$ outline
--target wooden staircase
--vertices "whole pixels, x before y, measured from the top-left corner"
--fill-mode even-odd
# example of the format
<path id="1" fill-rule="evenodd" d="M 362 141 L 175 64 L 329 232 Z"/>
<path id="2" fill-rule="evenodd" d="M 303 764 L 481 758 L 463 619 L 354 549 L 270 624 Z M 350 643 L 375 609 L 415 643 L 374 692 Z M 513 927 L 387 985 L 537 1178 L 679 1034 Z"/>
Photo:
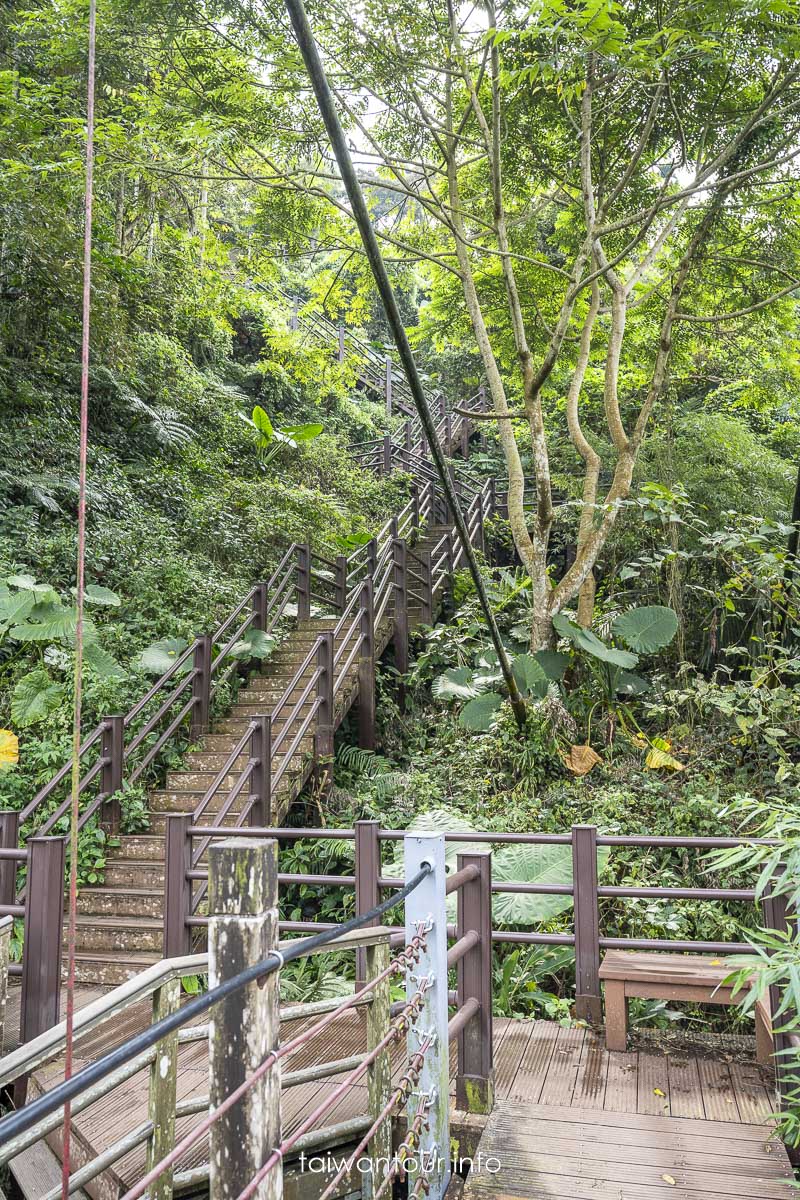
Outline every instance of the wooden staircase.
<path id="1" fill-rule="evenodd" d="M 120 836 L 117 844 L 108 847 L 103 885 L 82 887 L 78 900 L 75 967 L 79 984 L 117 985 L 162 957 L 165 873 L 165 824 L 169 813 L 194 813 L 254 717 L 271 711 L 291 686 L 292 701 L 299 699 L 314 669 L 312 662 L 303 674 L 296 674 L 320 633 L 334 629 L 337 617 L 314 617 L 298 621 L 259 673 L 250 678 L 228 715 L 215 723 L 198 748 L 188 752 L 183 768 L 167 772 L 165 786 L 149 793 L 149 831 Z M 314 771 L 314 735 L 309 732 L 301 741 L 275 791 L 273 818 L 279 825 Z M 236 759 L 230 773 L 209 801 L 201 822 L 218 823 L 217 816 L 248 757 L 246 748 Z M 358 699 L 358 662 L 352 664 L 334 700 L 334 729 Z M 394 631 L 393 605 L 390 601 L 382 623 L 375 629 L 375 661 L 387 646 Z M 430 550 L 448 530 L 447 526 L 428 526 L 414 548 L 416 552 Z M 246 794 L 238 795 L 221 823 L 234 827 L 246 801 Z M 310 698 L 293 720 L 285 741 L 289 746 L 311 704 Z M 421 605 L 410 599 L 407 610 L 410 629 L 419 625 L 422 617 Z M 286 722 L 275 721 L 272 736 L 277 737 Z"/>

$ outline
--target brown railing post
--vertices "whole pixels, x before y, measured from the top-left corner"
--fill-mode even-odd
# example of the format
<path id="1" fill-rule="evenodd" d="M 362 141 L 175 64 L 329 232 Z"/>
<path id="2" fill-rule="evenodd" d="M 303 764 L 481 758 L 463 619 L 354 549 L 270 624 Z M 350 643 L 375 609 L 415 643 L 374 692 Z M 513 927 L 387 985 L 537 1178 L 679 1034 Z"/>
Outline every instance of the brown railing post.
<path id="1" fill-rule="evenodd" d="M 190 727 L 190 740 L 195 741 L 208 731 L 210 715 L 210 697 L 212 650 L 212 636 L 206 634 L 197 638 L 194 651 L 193 664 L 195 674 L 192 685 L 192 695 L 195 703 L 192 712 Z"/>
<path id="2" fill-rule="evenodd" d="M 411 498 L 413 503 L 412 514 L 412 527 L 418 533 L 420 526 L 420 491 L 419 487 L 416 483 L 411 486 Z"/>
<path id="3" fill-rule="evenodd" d="M 192 865 L 192 846 L 189 832 L 193 819 L 192 814 L 184 813 L 166 815 L 164 925 L 164 938 L 163 953 L 165 958 L 183 957 L 191 952 L 191 931 L 186 922 L 191 914 L 191 880 L 187 877 Z"/>
<path id="4" fill-rule="evenodd" d="M 484 501 L 483 492 L 479 491 L 476 497 L 476 505 L 478 517 L 475 540 L 475 545 L 482 553 L 485 552 L 484 515 Z"/>
<path id="5" fill-rule="evenodd" d="M 434 607 L 433 580 L 431 552 L 427 550 L 420 553 L 423 568 L 424 580 L 422 594 L 423 600 L 422 605 L 421 620 L 423 624 L 433 625 Z"/>
<path id="6" fill-rule="evenodd" d="M 487 518 L 494 516 L 497 510 L 497 505 L 496 482 L 493 476 L 488 479 L 487 510 L 486 514 Z"/>
<path id="7" fill-rule="evenodd" d="M 486 388 L 484 383 L 479 386 L 478 395 L 478 407 L 479 411 L 483 412 L 487 411 Z M 485 430 L 486 422 L 480 421 L 480 443 L 481 449 L 485 449 L 486 445 L 486 435 Z"/>
<path id="8" fill-rule="evenodd" d="M 16 859 L 0 859 L 0 905 L 13 905 L 16 900 L 17 889 L 16 884 L 17 869 L 19 864 Z M 0 848 L 15 850 L 19 848 L 19 832 L 20 816 L 19 811 L 13 810 L 0 811 Z"/>
<path id="9" fill-rule="evenodd" d="M 457 935 L 459 939 L 474 931 L 478 936 L 476 944 L 463 955 L 458 964 L 458 1007 L 474 997 L 481 1007 L 476 1016 L 465 1025 L 458 1037 L 458 1061 L 456 1081 L 456 1105 L 459 1110 L 477 1113 L 490 1113 L 493 1105 L 494 1088 L 492 1002 L 491 853 L 487 851 L 458 854 L 457 869 L 475 865 L 480 875 L 458 889 Z"/>
<path id="10" fill-rule="evenodd" d="M 602 1008 L 599 975 L 600 962 L 597 863 L 597 828 L 589 825 L 572 825 L 572 840 L 576 982 L 576 1016 L 596 1025 L 602 1023 Z"/>
<path id="11" fill-rule="evenodd" d="M 375 537 L 367 544 L 366 555 L 366 570 L 369 578 L 374 579 L 377 568 L 378 556 L 378 543 Z"/>
<path id="12" fill-rule="evenodd" d="M 361 645 L 359 655 L 358 730 L 359 746 L 364 749 L 375 750 L 375 720 L 376 716 L 375 677 L 374 585 L 371 574 L 362 585 L 360 604 L 360 625 Z"/>
<path id="13" fill-rule="evenodd" d="M 308 543 L 297 546 L 297 614 L 298 620 L 306 620 L 310 619 L 311 603 L 311 555 Z"/>
<path id="14" fill-rule="evenodd" d="M 251 804 L 248 823 L 252 826 L 270 826 L 272 822 L 272 795 L 271 778 L 272 756 L 272 720 L 270 714 L 254 717 L 250 740 L 250 757 L 254 764 L 251 780 Z"/>
<path id="15" fill-rule="evenodd" d="M 104 717 L 101 745 L 101 753 L 104 761 L 101 777 L 101 789 L 106 798 L 101 811 L 102 826 L 108 833 L 114 835 L 119 832 L 121 820 L 120 792 L 123 785 L 124 757 L 124 718 L 121 714 Z"/>
<path id="16" fill-rule="evenodd" d="M 387 417 L 391 417 L 392 413 L 392 359 L 390 354 L 385 355 L 385 380 L 384 384 L 385 392 L 385 409 Z"/>
<path id="17" fill-rule="evenodd" d="M 444 417 L 445 422 L 444 437 L 444 447 L 445 453 L 448 457 L 452 455 L 453 451 L 453 442 L 452 419 L 451 413 L 447 411 Z"/>
<path id="18" fill-rule="evenodd" d="M 337 334 L 337 358 L 339 363 L 344 362 L 345 356 L 345 329 L 343 324 L 339 324 Z"/>
<path id="19" fill-rule="evenodd" d="M 266 582 L 262 582 L 255 586 L 253 596 L 253 606 L 254 618 L 252 627 L 255 629 L 265 631 L 268 623 L 268 591 Z"/>
<path id="20" fill-rule="evenodd" d="M 317 697 L 320 702 L 317 713 L 317 724 L 314 740 L 315 771 L 318 789 L 322 795 L 327 791 L 331 782 L 331 762 L 333 754 L 334 716 L 334 681 L 333 674 L 334 640 L 332 630 L 319 634 L 317 649 L 317 666 L 319 673 L 317 688 Z"/>
<path id="21" fill-rule="evenodd" d="M 213 988 L 262 960 L 278 943 L 278 848 L 275 840 L 232 839 L 209 846 L 209 982 Z M 277 1050 L 279 1038 L 278 972 L 274 972 L 230 993 L 215 1006 L 209 1037 L 209 1101 L 212 1111 L 246 1081 Z M 245 1091 L 241 1099 L 212 1124 L 209 1144 L 210 1194 L 216 1200 L 235 1200 L 281 1141 L 280 1102 L 280 1066 L 276 1063 Z M 279 1200 L 283 1191 L 282 1169 L 280 1161 L 257 1189 L 258 1200 Z"/>
<path id="22" fill-rule="evenodd" d="M 25 895 L 25 936 L 22 965 L 21 1022 L 21 1042 L 27 1042 L 60 1021 L 61 956 L 63 933 L 66 839 L 59 837 L 34 837 L 27 840 L 28 865 Z"/>
<path id="23" fill-rule="evenodd" d="M 786 1051 L 791 1047 L 786 1034 L 776 1030 L 785 1024 L 792 1014 L 786 1013 L 776 1019 L 775 1015 L 781 1005 L 783 989 L 776 985 L 772 985 L 769 990 L 769 997 L 774 1053 L 775 1081 L 779 1099 L 780 1111 L 785 1112 L 789 1106 L 790 1093 L 795 1090 L 791 1077 L 793 1073 Z M 771 891 L 762 898 L 764 927 L 781 934 L 785 933 L 788 927 L 786 894 Z M 780 864 L 773 877 L 776 881 L 784 874 L 784 867 Z"/>
<path id="24" fill-rule="evenodd" d="M 378 904 L 380 899 L 379 879 L 380 871 L 380 845 L 378 835 L 380 826 L 378 820 L 357 820 L 354 826 L 355 838 L 355 911 L 357 916 L 367 912 Z M 356 951 L 356 990 L 362 990 L 367 976 L 367 957 L 365 951 L 362 947 Z"/>
<path id="25" fill-rule="evenodd" d="M 461 419 L 460 434 L 460 447 L 462 456 L 465 461 L 469 458 L 469 443 L 471 431 L 471 423 L 469 418 L 462 415 Z"/>
<path id="26" fill-rule="evenodd" d="M 336 614 L 343 614 L 347 604 L 347 584 L 348 562 L 347 556 L 340 555 L 335 558 L 335 575 L 334 584 L 335 594 L 334 601 Z"/>
<path id="27" fill-rule="evenodd" d="M 382 440 L 381 447 L 381 458 L 379 474 L 383 476 L 389 476 L 392 472 L 392 440 L 390 435 L 385 435 Z"/>
<path id="28" fill-rule="evenodd" d="M 410 420 L 406 420 L 404 427 L 403 439 L 405 455 L 405 467 L 406 471 L 411 472 L 412 429 Z"/>
<path id="29" fill-rule="evenodd" d="M 395 536 L 392 543 L 394 598 L 394 630 L 395 664 L 399 674 L 404 674 L 408 671 L 409 659 L 409 635 L 407 581 L 407 563 L 406 542 Z"/>

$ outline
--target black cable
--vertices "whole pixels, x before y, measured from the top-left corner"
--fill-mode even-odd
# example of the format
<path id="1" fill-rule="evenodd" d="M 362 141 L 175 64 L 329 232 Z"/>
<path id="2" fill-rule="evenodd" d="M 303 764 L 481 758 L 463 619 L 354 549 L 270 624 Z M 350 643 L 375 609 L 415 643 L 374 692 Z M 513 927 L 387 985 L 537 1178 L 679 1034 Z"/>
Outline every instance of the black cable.
<path id="1" fill-rule="evenodd" d="M 485 617 L 519 727 L 523 730 L 525 723 L 525 709 L 492 611 L 456 493 L 452 485 L 411 349 L 341 124 L 339 120 L 321 60 L 302 0 L 284 0 L 332 147 L 356 223 L 414 401 L 455 525 Z"/>
<path id="2" fill-rule="evenodd" d="M 240 988 L 273 973 L 286 963 L 295 960 L 349 932 L 367 925 L 403 901 L 433 870 L 432 864 L 424 862 L 416 875 L 395 895 L 337 927 L 306 938 L 299 939 L 277 954 L 273 952 L 264 959 L 190 1001 L 177 1010 L 86 1067 L 18 1111 L 0 1120 L 0 1149 L 8 1140 L 25 1132 L 42 1119 L 112 1072 L 154 1045 L 166 1035 L 179 1028 Z"/>

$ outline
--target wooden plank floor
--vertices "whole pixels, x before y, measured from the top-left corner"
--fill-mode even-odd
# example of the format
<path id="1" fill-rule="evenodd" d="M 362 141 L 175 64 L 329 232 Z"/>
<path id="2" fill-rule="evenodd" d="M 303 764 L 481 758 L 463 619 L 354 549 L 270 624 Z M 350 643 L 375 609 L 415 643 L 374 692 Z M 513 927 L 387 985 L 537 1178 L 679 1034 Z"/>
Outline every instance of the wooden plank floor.
<path id="1" fill-rule="evenodd" d="M 573 1112 L 583 1128 L 639 1128 L 628 1116 L 635 1114 L 666 1134 L 676 1119 L 681 1127 L 675 1153 L 689 1152 L 682 1135 L 693 1129 L 697 1137 L 718 1136 L 718 1128 L 728 1129 L 727 1142 L 745 1147 L 737 1157 L 759 1157 L 770 1136 L 769 1116 L 774 1107 L 773 1098 L 757 1067 L 723 1060 L 651 1053 L 608 1053 L 594 1032 L 580 1028 L 565 1028 L 551 1022 L 495 1020 L 496 1113 L 519 1111 L 538 1120 L 563 1119 Z M 74 1118 L 76 1136 L 86 1158 L 101 1152 L 147 1117 L 147 1071 L 143 1071 Z M 362 1052 L 365 1047 L 365 1021 L 363 1011 L 349 1014 L 284 1060 L 283 1071 L 297 1070 L 316 1061 L 325 1061 Z M 77 1046 L 76 1068 L 82 1067 L 150 1022 L 149 1003 L 130 1009 L 112 1029 L 90 1032 Z M 287 1089 L 283 1099 L 283 1132 L 292 1133 L 310 1110 L 334 1089 L 340 1077 Z M 182 1045 L 180 1052 L 179 1099 L 205 1095 L 208 1090 L 208 1062 L 205 1042 Z M 104 1197 L 117 1197 L 143 1174 L 146 1149 L 142 1144 L 105 1173 L 99 1193 Z M 366 1086 L 356 1086 L 337 1102 L 321 1123 L 332 1124 L 366 1113 Z M 30 1095 L 46 1090 L 63 1076 L 63 1062 L 55 1061 L 33 1075 Z M 206 1145 L 199 1142 L 178 1167 L 187 1170 L 207 1161 Z M 608 1191 L 614 1182 L 604 1177 L 596 1200 L 621 1200 L 619 1191 Z M 551 1135 L 564 1143 L 564 1159 L 570 1158 L 574 1130 Z M 583 1196 L 585 1192 L 540 1192 L 519 1192 L 519 1196 Z M 282 1028 L 282 1041 L 292 1038 L 304 1025 L 294 1021 Z M 202 1118 L 194 1115 L 177 1122 L 180 1136 Z M 770 1161 L 786 1166 L 784 1150 L 774 1144 Z M 672 1188 L 672 1200 L 684 1196 L 696 1200 L 701 1193 Z M 397 1047 L 394 1057 L 395 1076 L 402 1070 L 404 1047 Z M 486 1129 L 498 1137 L 504 1128 L 497 1115 Z M 526 1180 L 537 1167 L 519 1166 Z M 581 1138 L 586 1144 L 603 1140 L 593 1135 Z M 451 1048 L 451 1075 L 455 1068 L 455 1044 Z M 645 1193 L 631 1193 L 632 1200 L 643 1199 Z M 54 1135 L 51 1145 L 58 1151 L 58 1138 Z M 663 1170 L 678 1179 L 674 1170 Z"/>
<path id="2" fill-rule="evenodd" d="M 747 1124 L 541 1104 L 523 1104 L 498 1099 L 479 1142 L 479 1157 L 467 1179 L 463 1200 L 717 1200 L 791 1200 L 792 1174 L 784 1149 L 758 1126 Z"/>

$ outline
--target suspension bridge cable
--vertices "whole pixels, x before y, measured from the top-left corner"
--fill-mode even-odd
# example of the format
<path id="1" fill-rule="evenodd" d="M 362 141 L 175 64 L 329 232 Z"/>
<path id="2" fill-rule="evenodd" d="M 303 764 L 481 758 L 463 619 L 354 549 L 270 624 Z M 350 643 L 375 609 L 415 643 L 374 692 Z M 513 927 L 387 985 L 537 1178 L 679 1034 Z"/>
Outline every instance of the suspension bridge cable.
<path id="1" fill-rule="evenodd" d="M 433 459 L 479 599 L 507 688 L 518 726 L 523 730 L 525 723 L 525 708 L 488 597 L 456 492 L 451 481 L 415 361 L 348 146 L 333 100 L 326 75 L 302 0 L 284 0 L 333 151 L 357 226 L 421 423 L 428 441 Z"/>
<path id="2" fill-rule="evenodd" d="M 79 470 L 76 585 L 76 610 L 70 828 L 69 836 L 70 854 L 67 951 L 68 961 L 66 988 L 66 1035 L 64 1081 L 66 1085 L 72 1076 L 74 1035 L 78 841 L 84 613 L 86 528 L 86 496 L 88 441 L 88 408 L 91 296 L 94 138 L 96 24 L 96 0 L 90 0 L 88 30 L 87 97 L 84 212 L 80 401 Z M 62 1200 L 68 1200 L 71 1156 L 71 1108 L 67 1101 L 64 1112 L 61 1188 Z"/>

